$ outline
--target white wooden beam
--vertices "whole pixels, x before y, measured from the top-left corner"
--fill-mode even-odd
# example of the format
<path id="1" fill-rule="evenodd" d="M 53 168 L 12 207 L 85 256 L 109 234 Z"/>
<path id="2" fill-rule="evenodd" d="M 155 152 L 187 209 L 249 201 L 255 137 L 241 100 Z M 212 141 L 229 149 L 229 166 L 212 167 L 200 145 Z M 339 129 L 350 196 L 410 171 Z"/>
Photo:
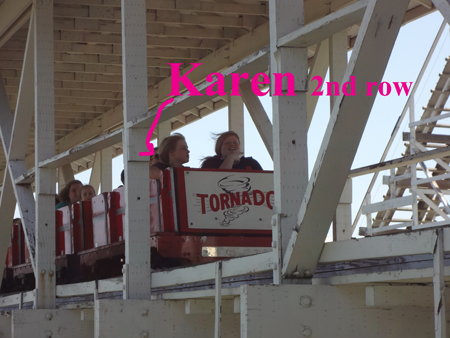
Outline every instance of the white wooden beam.
<path id="1" fill-rule="evenodd" d="M 270 3 L 270 66 L 271 84 L 275 83 L 275 73 L 291 73 L 295 79 L 294 83 L 289 83 L 284 79 L 282 89 L 283 96 L 276 96 L 272 96 L 274 161 L 274 214 L 282 214 L 281 221 L 281 247 L 281 254 L 286 251 L 292 229 L 292 225 L 296 220 L 296 212 L 305 192 L 308 180 L 307 122 L 306 97 L 308 78 L 308 57 L 306 48 L 279 47 L 278 40 L 283 36 L 304 26 L 304 11 L 303 2 L 294 0 L 287 1 L 273 0 Z M 287 96 L 287 89 L 294 87 L 295 96 Z M 275 283 L 282 283 L 277 280 L 278 273 L 274 273 Z M 275 85 L 270 88 L 273 94 Z"/>
<path id="2" fill-rule="evenodd" d="M 97 151 L 95 155 L 94 161 L 89 181 L 89 185 L 93 186 L 96 192 L 98 192 L 100 187 L 100 176 L 101 156 L 101 151 Z"/>
<path id="3" fill-rule="evenodd" d="M 341 90 L 344 76 L 347 65 L 347 33 L 346 29 L 336 33 L 329 37 L 329 63 L 330 67 L 329 76 L 330 82 L 336 82 L 340 84 L 339 89 L 340 95 L 343 95 Z M 335 102 L 338 96 L 330 95 L 330 113 L 332 110 Z"/>
<path id="4" fill-rule="evenodd" d="M 434 271 L 433 278 L 434 302 L 435 331 L 435 338 L 443 338 L 447 337 L 446 332 L 446 306 L 445 283 L 444 256 L 444 233 L 442 228 L 436 230 L 436 240 L 433 255 L 433 267 Z"/>
<path id="5" fill-rule="evenodd" d="M 228 130 L 234 131 L 239 135 L 240 141 L 240 149 L 245 155 L 245 146 L 244 123 L 244 110 L 243 101 L 241 96 L 232 96 L 228 93 Z"/>
<path id="6" fill-rule="evenodd" d="M 253 93 L 250 82 L 248 81 L 240 84 L 240 89 L 242 96 L 242 98 L 253 121 L 268 152 L 271 158 L 273 158 L 273 137 L 272 124 L 261 102 L 257 96 Z"/>
<path id="7" fill-rule="evenodd" d="M 291 31 L 285 32 L 285 35 L 278 38 L 278 46 L 293 47 L 307 47 L 323 41 L 335 33 L 343 30 L 353 25 L 360 23 L 363 17 L 364 13 L 369 1 L 367 0 L 360 0 L 337 11 L 321 18 L 309 24 Z"/>
<path id="8" fill-rule="evenodd" d="M 446 0 L 432 0 L 432 1 L 434 5 L 440 12 L 446 21 L 450 24 L 450 3 Z"/>
<path id="9" fill-rule="evenodd" d="M 56 170 L 51 168 L 40 168 L 39 163 L 55 155 L 54 118 L 54 83 L 53 38 L 53 0 L 35 2 L 34 20 L 35 48 L 35 132 L 35 157 L 36 179 L 36 240 L 37 244 L 36 249 L 36 297 L 35 306 L 39 309 L 50 309 L 55 307 L 56 270 L 55 265 L 55 233 L 53 225 L 55 221 L 55 213 L 54 208 L 56 188 Z"/>
<path id="10" fill-rule="evenodd" d="M 111 192 L 112 190 L 112 151 L 111 147 L 109 147 L 102 150 L 101 151 L 101 165 L 100 174 L 101 188 L 101 192 Z M 100 193 L 100 192 L 97 188 L 96 192 Z"/>
<path id="11" fill-rule="evenodd" d="M 199 281 L 214 280 L 215 278 L 215 263 L 210 263 L 192 267 L 177 269 L 170 271 L 165 271 L 152 273 L 152 287 L 155 288 L 166 286 L 187 284 Z M 270 252 L 267 253 L 223 261 L 222 266 L 222 278 L 237 276 L 249 273 L 255 273 L 272 270 L 273 254 Z"/>
<path id="12" fill-rule="evenodd" d="M 30 11 L 27 11 L 32 3 L 32 0 L 5 0 L 0 5 L 0 40 L 4 43 L 8 40 L 3 38 L 7 36 L 9 37 L 22 26 L 13 27 L 14 24 L 26 11 L 28 15 L 26 19 L 30 17 Z M 0 48 L 2 45 L 0 43 Z"/>
<path id="13" fill-rule="evenodd" d="M 436 241 L 435 229 L 426 229 L 426 230 L 402 234 L 384 235 L 367 238 L 361 238 L 329 243 L 325 244 L 319 261 L 321 264 L 378 258 L 384 258 L 400 256 L 432 254 Z M 444 251 L 450 251 L 450 228 L 444 229 Z"/>
<path id="14" fill-rule="evenodd" d="M 59 173 L 63 180 L 64 184 L 61 186 L 59 186 L 59 190 L 60 190 L 69 182 L 75 179 L 72 167 L 70 163 L 66 163 L 68 164 L 65 164 L 59 168 Z"/>
<path id="15" fill-rule="evenodd" d="M 124 288 L 123 299 L 150 299 L 151 291 L 150 243 L 150 205 L 148 189 L 149 185 L 149 174 L 148 157 L 139 157 L 139 151 L 146 151 L 146 138 L 148 129 L 125 126 L 123 139 L 125 182 L 125 227 L 124 231 L 125 241 Z M 122 28 L 123 88 L 124 98 L 123 121 L 128 123 L 148 110 L 147 98 L 146 15 L 145 0 L 126 1 L 122 0 Z"/>
<path id="16" fill-rule="evenodd" d="M 35 100 L 34 84 L 35 80 L 34 73 L 34 55 L 35 51 L 34 18 L 31 18 L 29 28 L 25 50 L 23 65 L 19 87 L 18 96 L 15 112 L 11 143 L 9 151 L 9 158 L 13 160 L 24 160 L 28 143 L 28 139 L 23 135 L 30 135 L 31 127 L 33 117 Z"/>
<path id="17" fill-rule="evenodd" d="M 166 121 L 158 123 L 158 131 L 157 135 L 158 141 L 158 147 L 164 139 L 164 138 L 169 137 L 172 130 L 172 122 L 169 120 Z"/>
<path id="18" fill-rule="evenodd" d="M 326 75 L 328 69 L 329 63 L 329 44 L 328 39 L 325 40 L 317 44 L 312 64 L 310 68 L 309 77 L 309 81 L 316 76 L 320 76 L 320 78 L 324 79 Z M 308 88 L 307 99 L 307 117 L 308 129 L 310 125 L 317 103 L 320 97 L 312 94 L 315 91 L 316 87 L 310 84 Z"/>
<path id="19" fill-rule="evenodd" d="M 349 80 L 351 75 L 355 77 L 356 96 L 340 97 L 334 107 L 315 166 L 298 214 L 298 231 L 293 231 L 283 263 L 283 275 L 290 276 L 297 272 L 302 277 L 309 277 L 313 274 L 321 253 L 327 233 L 342 192 L 362 134 L 371 110 L 375 98 L 371 96 L 366 96 L 365 87 L 367 81 L 381 81 L 385 69 L 396 38 L 405 14 L 408 0 L 400 0 L 394 3 L 387 0 L 378 0 L 369 2 L 355 45 L 349 65 L 344 78 Z M 371 67 L 366 67 L 370 59 Z M 352 132 L 347 131 L 351 124 Z M 387 16 L 392 19 L 386 21 Z"/>
<path id="20" fill-rule="evenodd" d="M 445 147 L 437 149 L 418 153 L 413 155 L 410 155 L 392 160 L 386 161 L 363 167 L 354 169 L 350 171 L 349 178 L 352 178 L 373 173 L 390 169 L 409 166 L 408 165 L 439 158 L 445 157 L 450 155 L 450 146 Z"/>

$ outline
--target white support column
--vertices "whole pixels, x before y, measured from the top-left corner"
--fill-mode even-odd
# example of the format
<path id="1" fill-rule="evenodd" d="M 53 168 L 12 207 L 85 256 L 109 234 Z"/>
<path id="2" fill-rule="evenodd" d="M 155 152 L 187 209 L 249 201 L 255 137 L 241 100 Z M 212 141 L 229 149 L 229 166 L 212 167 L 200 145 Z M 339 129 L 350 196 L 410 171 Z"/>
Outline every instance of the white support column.
<path id="1" fill-rule="evenodd" d="M 159 123 L 158 124 L 158 132 L 157 136 L 158 142 L 158 147 L 159 147 L 164 138 L 169 137 L 172 130 L 172 124 L 170 120 L 169 118 L 169 120 Z"/>
<path id="2" fill-rule="evenodd" d="M 59 168 L 59 182 L 63 183 L 61 184 L 63 185 L 59 186 L 59 190 L 61 190 L 66 184 L 75 179 L 74 176 L 72 166 L 69 164 L 65 164 L 65 165 Z"/>
<path id="3" fill-rule="evenodd" d="M 329 56 L 330 82 L 335 82 L 339 83 L 339 92 L 342 97 L 342 85 L 344 76 L 347 66 L 347 34 L 346 30 L 343 30 L 335 34 L 334 34 L 328 39 L 329 43 Z M 335 217 L 333 221 L 333 240 L 351 239 L 351 180 L 347 180 L 346 186 L 343 193 L 346 194 L 346 191 L 350 190 L 350 199 L 349 203 L 347 198 L 344 197 L 345 203 L 341 203 L 342 197 L 336 209 Z M 330 100 L 330 115 L 336 101 L 339 96 L 329 96 Z"/>
<path id="4" fill-rule="evenodd" d="M 329 45 L 328 38 L 317 45 L 314 57 L 312 67 L 311 65 L 309 76 L 308 75 L 309 80 L 316 76 L 320 76 L 323 80 L 325 77 L 328 69 L 329 61 Z M 308 88 L 307 99 L 307 117 L 308 129 L 312 120 L 315 109 L 320 96 L 310 95 L 315 91 L 316 87 L 310 84 Z"/>
<path id="5" fill-rule="evenodd" d="M 240 89 L 242 96 L 242 98 L 253 121 L 262 139 L 271 158 L 273 158 L 273 127 L 271 122 L 261 102 L 257 96 L 253 93 L 250 82 L 246 81 L 240 85 Z"/>
<path id="6" fill-rule="evenodd" d="M 122 47 L 123 69 L 124 107 L 124 135 L 123 139 L 125 178 L 125 248 L 124 285 L 124 299 L 150 299 L 151 290 L 150 245 L 149 171 L 148 158 L 139 156 L 139 151 L 146 151 L 146 138 L 148 130 L 144 128 L 128 127 L 127 123 L 148 111 L 147 100 L 146 15 L 145 0 L 122 0 Z"/>
<path id="7" fill-rule="evenodd" d="M 232 96 L 229 94 L 227 95 L 228 101 L 228 130 L 234 131 L 239 135 L 240 141 L 240 146 L 241 152 L 245 153 L 244 115 L 244 109 L 242 97 L 238 96 Z"/>
<path id="8" fill-rule="evenodd" d="M 347 67 L 347 34 L 346 30 L 344 30 L 332 35 L 329 39 L 329 48 L 330 82 L 338 82 L 340 85 L 339 93 L 340 92 L 342 96 L 341 88 L 342 89 L 341 85 L 343 82 L 345 71 Z M 338 96 L 330 96 L 330 113 L 332 110 L 335 102 Z"/>
<path id="9" fill-rule="evenodd" d="M 112 191 L 112 151 L 111 147 L 110 147 L 103 149 L 101 152 L 101 163 L 100 176 L 101 188 L 101 192 L 108 192 Z M 99 193 L 98 189 L 95 191 Z"/>
<path id="10" fill-rule="evenodd" d="M 308 181 L 307 130 L 306 93 L 307 92 L 308 58 L 306 48 L 277 47 L 277 42 L 279 38 L 301 27 L 304 23 L 303 1 L 291 0 L 270 0 L 270 49 L 271 91 L 273 95 L 275 86 L 274 73 L 292 73 L 295 80 L 294 86 L 296 96 L 272 96 L 273 107 L 274 183 L 275 198 L 273 210 L 275 214 L 282 214 L 281 225 L 282 252 L 285 252 L 292 230 L 292 225 L 296 223 L 298 207 L 302 200 Z M 287 81 L 284 77 L 282 90 L 283 94 L 287 94 Z"/>
<path id="11" fill-rule="evenodd" d="M 434 303 L 435 331 L 435 338 L 446 338 L 446 307 L 445 300 L 446 302 L 445 291 L 445 282 L 444 259 L 444 239 L 443 228 L 436 229 L 436 241 L 433 254 L 434 255 L 433 262 L 433 266 L 434 270 L 433 277 Z"/>
<path id="12" fill-rule="evenodd" d="M 94 187 L 95 191 L 99 193 L 100 183 L 100 179 L 101 159 L 101 151 L 97 151 L 95 155 L 94 161 L 89 181 L 89 184 Z"/>
<path id="13" fill-rule="evenodd" d="M 370 114 L 375 96 L 366 96 L 366 82 L 380 82 L 389 59 L 397 35 L 404 18 L 409 0 L 400 0 L 393 2 L 389 0 L 376 0 L 369 2 L 366 10 L 345 76 L 345 81 L 350 80 L 350 76 L 354 76 L 355 82 L 355 96 L 339 97 L 334 107 L 316 162 L 311 178 L 297 216 L 298 233 L 294 230 L 283 260 L 283 276 L 292 276 L 298 274 L 303 277 L 310 277 L 314 272 L 321 254 L 326 236 L 348 176 L 360 140 Z"/>
<path id="14" fill-rule="evenodd" d="M 446 21 L 450 24 L 450 3 L 447 1 L 449 0 L 432 0 L 432 1 L 434 5 L 440 12 Z"/>
<path id="15" fill-rule="evenodd" d="M 335 227 L 334 240 L 338 241 L 351 239 L 352 233 L 352 219 L 351 214 L 352 192 L 352 180 L 348 179 L 346 183 L 340 198 L 338 206 L 336 210 L 335 219 Z"/>
<path id="16" fill-rule="evenodd" d="M 39 167 L 39 163 L 54 156 L 55 152 L 54 115 L 54 84 L 53 19 L 53 1 L 35 1 L 35 27 L 34 31 L 35 35 L 35 143 L 36 193 L 36 274 L 36 291 L 35 308 L 48 309 L 55 307 L 55 232 L 54 227 L 55 221 L 54 200 L 56 181 L 55 183 L 56 174 L 55 169 Z"/>
<path id="17" fill-rule="evenodd" d="M 418 213 L 417 194 L 417 172 L 416 168 L 417 164 L 415 163 L 410 165 L 411 179 L 411 193 L 413 197 L 412 208 L 412 220 L 414 225 L 419 225 Z M 415 126 L 410 126 L 410 154 L 413 155 L 419 152 L 414 147 L 415 142 L 416 138 L 415 133 Z M 413 96 L 409 101 L 409 113 L 410 123 L 415 122 L 415 115 L 414 100 Z"/>

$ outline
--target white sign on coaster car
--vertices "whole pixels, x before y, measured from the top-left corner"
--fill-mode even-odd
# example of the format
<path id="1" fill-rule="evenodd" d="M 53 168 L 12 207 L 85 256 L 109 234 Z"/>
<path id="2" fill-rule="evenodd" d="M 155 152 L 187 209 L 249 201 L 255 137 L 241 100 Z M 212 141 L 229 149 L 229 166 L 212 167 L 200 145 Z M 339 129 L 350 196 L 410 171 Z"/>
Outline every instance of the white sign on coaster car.
<path id="1" fill-rule="evenodd" d="M 270 222 L 272 214 L 274 194 L 273 187 L 273 172 L 229 171 L 186 170 L 184 174 L 186 193 L 187 221 L 189 229 L 225 229 L 248 230 L 270 230 Z"/>

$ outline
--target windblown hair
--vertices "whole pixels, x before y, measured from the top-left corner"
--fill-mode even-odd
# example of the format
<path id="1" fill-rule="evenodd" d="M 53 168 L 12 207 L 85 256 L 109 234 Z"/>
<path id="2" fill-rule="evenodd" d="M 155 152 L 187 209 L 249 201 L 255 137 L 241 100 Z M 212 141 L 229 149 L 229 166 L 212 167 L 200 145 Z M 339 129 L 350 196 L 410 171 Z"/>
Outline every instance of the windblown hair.
<path id="1" fill-rule="evenodd" d="M 73 184 L 79 184 L 82 186 L 83 186 L 82 182 L 78 180 L 72 180 L 60 191 L 58 197 L 61 202 L 70 202 L 69 193 L 70 189 Z"/>
<path id="2" fill-rule="evenodd" d="M 169 153 L 176 150 L 177 145 L 178 141 L 182 140 L 186 140 L 184 136 L 178 133 L 175 133 L 170 136 L 165 138 L 161 143 L 159 147 L 159 155 L 160 161 L 164 163 L 169 164 Z"/>
<path id="3" fill-rule="evenodd" d="M 224 133 L 213 134 L 213 135 L 216 140 L 215 149 L 215 153 L 220 157 L 222 157 L 221 150 L 221 148 L 224 142 L 227 138 L 231 136 L 235 136 L 238 140 L 238 141 L 240 145 L 240 139 L 237 133 L 233 131 L 222 132 Z"/>
<path id="4" fill-rule="evenodd" d="M 202 165 L 206 160 L 217 157 L 218 158 L 222 158 L 221 149 L 222 146 L 224 142 L 227 138 L 231 136 L 235 136 L 238 140 L 238 141 L 240 145 L 240 139 L 237 133 L 233 131 L 226 131 L 228 132 L 218 133 L 219 134 L 212 133 L 212 137 L 216 140 L 215 147 L 215 151 L 216 155 L 214 156 L 208 156 L 202 159 Z"/>

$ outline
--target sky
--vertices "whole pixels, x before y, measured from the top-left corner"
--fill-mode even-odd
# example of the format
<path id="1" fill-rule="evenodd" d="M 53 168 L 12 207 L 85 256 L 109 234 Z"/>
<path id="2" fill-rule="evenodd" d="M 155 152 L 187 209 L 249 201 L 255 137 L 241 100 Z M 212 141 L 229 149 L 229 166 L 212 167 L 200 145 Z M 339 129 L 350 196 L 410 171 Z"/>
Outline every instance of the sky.
<path id="1" fill-rule="evenodd" d="M 401 28 L 382 81 L 397 82 L 415 82 L 421 68 L 443 19 L 439 12 L 434 12 Z M 366 127 L 353 163 L 352 168 L 378 163 L 389 139 L 396 122 L 402 111 L 407 98 L 404 94 L 400 96 L 394 93 L 388 96 L 377 95 L 369 120 Z M 186 165 L 194 168 L 198 168 L 203 157 L 214 154 L 214 142 L 212 134 L 228 131 L 228 116 L 227 109 L 223 109 L 176 131 L 183 134 L 186 138 L 190 151 L 190 161 Z M 430 96 L 430 89 L 434 88 L 450 50 L 449 31 L 447 26 L 415 96 L 416 117 L 419 117 Z M 310 172 L 314 165 L 330 115 L 329 97 L 323 96 L 319 100 L 308 134 L 308 165 Z M 251 156 L 260 162 L 264 170 L 273 170 L 273 163 L 248 113 L 245 108 L 245 156 Z M 356 215 L 371 179 L 373 175 L 367 175 L 353 180 L 353 193 L 352 218 Z M 387 160 L 400 157 L 405 148 L 401 139 L 402 131 L 410 131 L 407 127 L 408 119 L 406 117 L 388 155 Z M 119 156 L 113 160 L 113 188 L 120 185 L 120 174 L 123 168 L 123 157 Z M 383 171 L 373 189 L 372 202 L 381 201 L 383 196 L 387 191 L 387 187 L 380 184 L 381 175 L 389 175 Z M 271 121 L 272 119 L 272 108 L 270 96 L 259 97 Z M 83 182 L 88 184 L 90 170 L 75 176 Z M 365 219 L 361 218 L 358 226 L 365 226 Z M 438 133 L 448 133 L 445 129 Z"/>

